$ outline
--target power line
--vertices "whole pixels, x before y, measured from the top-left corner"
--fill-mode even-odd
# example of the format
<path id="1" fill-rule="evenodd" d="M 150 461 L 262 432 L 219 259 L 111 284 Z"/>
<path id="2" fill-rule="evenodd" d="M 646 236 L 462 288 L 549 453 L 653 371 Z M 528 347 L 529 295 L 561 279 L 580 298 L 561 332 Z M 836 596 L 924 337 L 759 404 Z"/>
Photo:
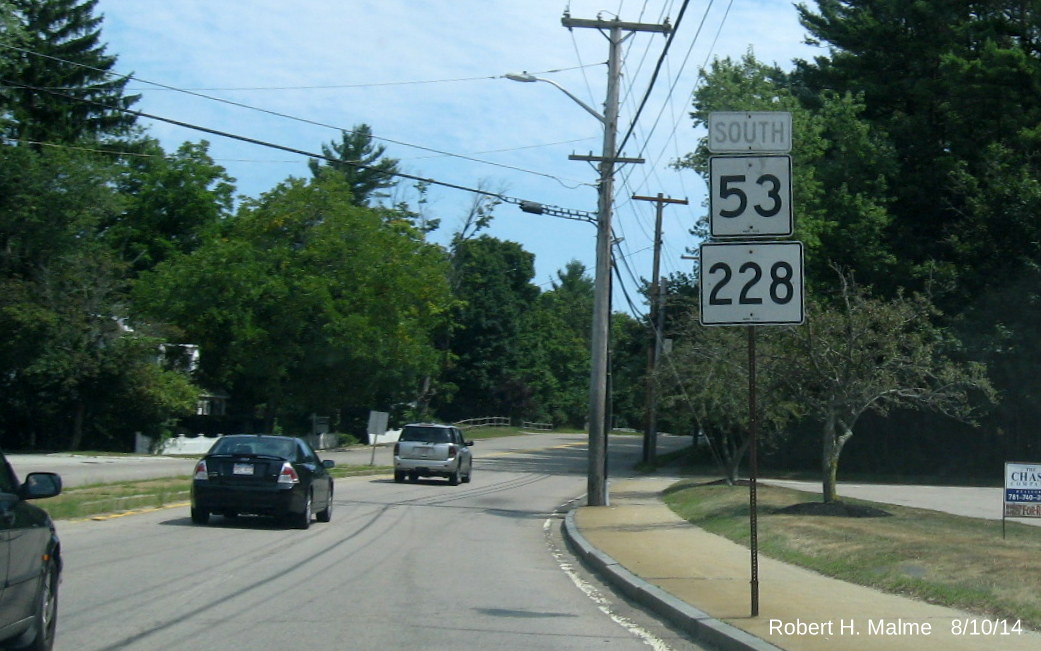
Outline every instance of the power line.
<path id="1" fill-rule="evenodd" d="M 118 107 L 52 90 L 0 79 L 1 83 L 17 88 L 46 93 L 66 99 L 90 104 L 108 110 L 146 118 L 218 136 L 301 155 L 333 163 L 379 172 L 386 175 L 420 182 L 495 198 L 507 203 L 518 205 L 523 211 L 535 214 L 544 214 L 582 221 L 595 222 L 595 217 L 589 212 L 546 205 L 481 189 L 400 172 L 391 172 L 357 162 L 343 160 L 304 150 L 257 139 L 136 110 Z"/>
<path id="2" fill-rule="evenodd" d="M 677 17 L 675 25 L 669 35 L 665 45 L 656 65 L 647 89 L 625 135 L 622 140 L 616 151 L 620 154 L 632 133 L 643 109 L 646 104 L 671 45 L 675 38 L 690 0 L 684 0 Z"/>
<path id="3" fill-rule="evenodd" d="M 232 92 L 247 91 L 276 91 L 299 90 L 329 90 L 367 88 L 448 83 L 491 80 L 498 79 L 501 75 L 482 76 L 425 80 L 411 80 L 391 82 L 374 82 L 350 84 L 311 85 L 291 86 L 222 87 L 170 88 L 163 88 L 167 90 L 171 90 L 179 92 L 198 91 L 228 91 Z M 564 68 L 558 68 L 530 73 L 534 75 L 543 75 L 569 71 L 604 64 L 596 63 Z M 128 77 L 144 83 L 153 83 L 140 79 Z M 129 90 L 145 90 L 142 88 L 130 88 Z"/>
<path id="4" fill-rule="evenodd" d="M 11 45 L 0 43 L 0 47 L 35 56 L 83 68 L 106 75 L 149 84 L 167 90 L 175 91 L 196 97 L 303 123 L 352 134 L 352 130 L 321 122 L 222 98 L 138 78 L 131 75 L 122 75 L 86 65 Z M 573 180 L 571 186 L 560 177 L 545 173 L 480 159 L 464 155 L 378 136 L 370 136 L 375 140 L 429 152 L 435 154 L 460 159 L 551 179 L 568 189 L 575 189 L 588 184 Z M 61 88 L 36 88 L 37 91 L 60 93 Z"/>

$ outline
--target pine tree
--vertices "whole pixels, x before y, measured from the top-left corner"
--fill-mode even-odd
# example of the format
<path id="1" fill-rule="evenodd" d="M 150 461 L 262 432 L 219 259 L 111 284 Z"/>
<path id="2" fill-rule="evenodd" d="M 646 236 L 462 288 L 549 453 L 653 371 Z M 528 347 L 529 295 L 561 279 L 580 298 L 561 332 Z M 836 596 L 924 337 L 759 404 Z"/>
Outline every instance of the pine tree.
<path id="1" fill-rule="evenodd" d="M 354 205 L 369 205 L 370 199 L 388 196 L 378 191 L 394 186 L 396 182 L 394 175 L 398 172 L 397 159 L 382 158 L 385 151 L 384 145 L 373 146 L 371 128 L 368 124 L 359 124 L 350 131 L 343 131 L 340 143 L 322 144 L 322 152 L 325 157 L 336 162 L 326 161 L 324 165 L 315 159 L 309 160 L 309 166 L 315 178 L 329 170 L 334 170 L 346 179 L 354 196 Z"/>
<path id="2" fill-rule="evenodd" d="M 0 90 L 0 112 L 3 134 L 14 139 L 31 142 L 71 142 L 123 135 L 133 126 L 136 117 L 123 111 L 140 99 L 138 95 L 123 95 L 128 78 L 116 76 L 112 71 L 118 57 L 106 53 L 106 46 L 101 41 L 101 16 L 95 15 L 96 0 L 9 0 L 19 31 L 3 47 L 7 64 L 0 71 L 4 76 Z"/>
<path id="3" fill-rule="evenodd" d="M 889 240 L 902 267 L 901 284 L 932 291 L 944 312 L 957 313 L 985 288 L 1019 276 L 1022 255 L 1035 256 L 1028 243 L 1038 241 L 1034 184 L 1038 176 L 1037 152 L 1041 139 L 1041 101 L 1037 100 L 1041 79 L 1041 14 L 1037 0 L 936 0 L 928 3 L 899 0 L 817 0 L 818 13 L 800 4 L 800 18 L 815 42 L 827 46 L 829 55 L 800 65 L 797 75 L 810 91 L 849 93 L 863 98 L 863 117 L 891 142 L 899 166 L 885 180 L 893 195 Z"/>

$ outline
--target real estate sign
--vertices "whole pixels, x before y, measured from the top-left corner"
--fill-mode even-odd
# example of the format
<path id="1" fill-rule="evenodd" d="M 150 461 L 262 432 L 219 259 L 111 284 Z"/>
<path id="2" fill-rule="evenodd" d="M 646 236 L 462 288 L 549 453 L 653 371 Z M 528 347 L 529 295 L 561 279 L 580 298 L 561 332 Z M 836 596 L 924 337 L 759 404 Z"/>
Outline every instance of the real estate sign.
<path id="1" fill-rule="evenodd" d="M 1005 467 L 1004 502 L 1004 517 L 1041 517 L 1041 463 L 1028 463 L 1006 462 Z"/>

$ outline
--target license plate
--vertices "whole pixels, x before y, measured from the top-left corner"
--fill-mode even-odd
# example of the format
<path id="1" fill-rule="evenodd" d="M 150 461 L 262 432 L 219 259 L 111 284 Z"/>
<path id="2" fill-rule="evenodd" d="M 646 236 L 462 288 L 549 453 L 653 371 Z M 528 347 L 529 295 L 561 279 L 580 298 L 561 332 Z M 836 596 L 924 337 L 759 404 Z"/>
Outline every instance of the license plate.
<path id="1" fill-rule="evenodd" d="M 235 463 L 233 466 L 233 475 L 254 475 L 254 467 L 252 464 L 244 463 Z"/>
<path id="2" fill-rule="evenodd" d="M 419 447 L 417 450 L 421 458 L 426 459 L 430 457 L 433 452 L 433 448 L 429 447 Z"/>

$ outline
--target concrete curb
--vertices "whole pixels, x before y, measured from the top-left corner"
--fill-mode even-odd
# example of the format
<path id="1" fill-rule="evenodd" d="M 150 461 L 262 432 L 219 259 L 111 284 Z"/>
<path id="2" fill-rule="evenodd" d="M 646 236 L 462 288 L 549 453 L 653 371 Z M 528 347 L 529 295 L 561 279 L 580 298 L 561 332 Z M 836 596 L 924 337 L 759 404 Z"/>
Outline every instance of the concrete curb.
<path id="1" fill-rule="evenodd" d="M 565 515 L 563 528 L 565 538 L 582 560 L 628 597 L 660 615 L 699 641 L 725 651 L 771 651 L 779 648 L 755 636 L 716 619 L 633 574 L 615 560 L 590 544 L 581 533 L 575 522 L 575 509 Z"/>

